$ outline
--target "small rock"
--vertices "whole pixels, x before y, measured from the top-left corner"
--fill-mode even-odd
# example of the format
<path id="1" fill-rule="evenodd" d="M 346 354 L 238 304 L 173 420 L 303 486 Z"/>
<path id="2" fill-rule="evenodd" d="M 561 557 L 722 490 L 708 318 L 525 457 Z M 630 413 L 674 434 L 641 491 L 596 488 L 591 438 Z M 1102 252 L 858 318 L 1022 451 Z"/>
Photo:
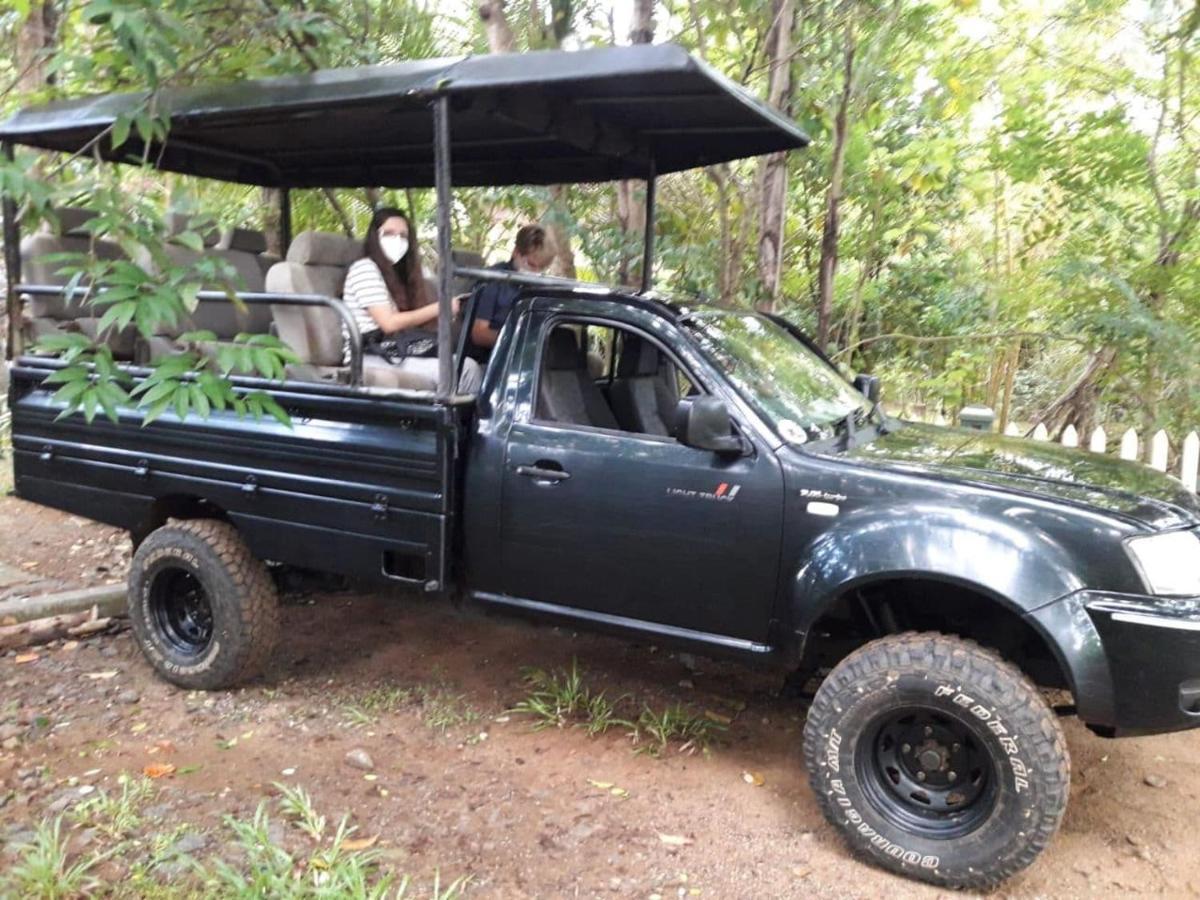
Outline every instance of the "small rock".
<path id="1" fill-rule="evenodd" d="M 100 655 L 107 658 L 112 658 L 118 656 L 118 651 L 116 647 L 107 644 L 100 648 Z"/>
<path id="2" fill-rule="evenodd" d="M 374 769 L 374 764 L 372 759 L 366 751 L 360 748 L 355 748 L 347 753 L 345 757 L 346 763 L 351 766 L 363 770 L 369 771 Z"/>
<path id="3" fill-rule="evenodd" d="M 117 702 L 128 705 L 139 703 L 140 698 L 139 694 L 135 691 L 131 689 L 127 689 L 120 692 L 117 697 Z"/>
<path id="4" fill-rule="evenodd" d="M 18 748 L 20 744 L 19 738 L 15 737 L 9 737 L 0 742 L 0 748 L 7 750 L 14 750 Z"/>
<path id="5" fill-rule="evenodd" d="M 1144 783 L 1150 787 L 1159 788 L 1166 787 L 1168 782 L 1165 778 L 1152 772 L 1144 777 Z"/>
<path id="6" fill-rule="evenodd" d="M 8 739 L 20 736 L 23 730 L 21 726 L 14 724 L 9 724 L 5 725 L 0 725 L 0 742 Z"/>
<path id="7" fill-rule="evenodd" d="M 168 855 L 177 856 L 193 854 L 207 847 L 210 843 L 210 838 L 203 834 L 195 832 L 187 832 L 171 845 L 168 851 Z"/>

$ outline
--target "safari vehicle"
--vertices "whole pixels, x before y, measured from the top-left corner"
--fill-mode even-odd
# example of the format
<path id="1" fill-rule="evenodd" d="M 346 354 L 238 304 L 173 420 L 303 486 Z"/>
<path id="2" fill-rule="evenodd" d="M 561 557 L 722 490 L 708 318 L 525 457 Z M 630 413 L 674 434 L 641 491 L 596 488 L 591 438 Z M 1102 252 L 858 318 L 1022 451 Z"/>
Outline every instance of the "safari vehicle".
<path id="1" fill-rule="evenodd" d="M 222 689 L 262 672 L 281 628 L 270 564 L 299 566 L 398 583 L 504 610 L 771 666 L 801 682 L 821 677 L 804 726 L 804 758 L 823 811 L 857 851 L 886 868 L 940 885 L 985 888 L 1030 865 L 1056 832 L 1067 802 L 1070 763 L 1058 716 L 1073 710 L 1098 735 L 1149 734 L 1200 725 L 1200 503 L 1172 479 L 1130 463 L 1018 439 L 899 422 L 880 411 L 872 377 L 848 382 L 802 333 L 780 318 L 651 293 L 655 178 L 662 173 L 805 145 L 800 130 L 673 45 L 563 53 L 427 61 L 177 91 L 166 99 L 173 114 L 168 138 L 144 156 L 165 170 L 287 190 L 315 186 L 436 187 L 439 201 L 440 381 L 437 392 L 415 393 L 364 366 L 357 330 L 338 297 L 341 276 L 358 249 L 335 235 L 300 234 L 242 300 L 264 331 L 272 326 L 301 356 L 283 383 L 237 377 L 238 389 L 268 389 L 291 416 L 291 426 L 221 413 L 144 422 L 138 409 L 121 409 L 118 423 L 63 417 L 46 379 L 63 361 L 29 353 L 13 360 L 11 390 L 16 492 L 22 497 L 130 530 L 136 549 L 129 580 L 129 612 L 144 655 L 164 678 L 185 688 Z M 644 290 L 634 291 L 451 266 L 450 186 L 614 180 L 647 180 Z M 112 162 L 144 158 L 142 146 L 110 147 L 104 130 L 138 98 L 108 95 L 25 110 L 0 127 L 0 141 L 63 152 L 90 146 Z M 464 348 L 450 343 L 453 279 L 517 278 L 524 293 L 500 334 L 477 397 L 453 391 Z M 4 218 L 10 288 L 29 298 L 32 328 L 95 328 L 18 233 L 10 201 Z M 147 360 L 172 351 L 172 336 L 95 334 Z M 228 315 L 225 294 L 204 294 L 196 318 Z M 254 264 L 231 242 L 224 252 L 256 284 Z M 35 235 L 51 251 L 73 239 L 65 214 L 60 236 Z M 1042 688 L 1069 693 L 1073 704 L 1052 709 Z M 143 379 L 150 370 L 130 360 L 127 372 Z"/>

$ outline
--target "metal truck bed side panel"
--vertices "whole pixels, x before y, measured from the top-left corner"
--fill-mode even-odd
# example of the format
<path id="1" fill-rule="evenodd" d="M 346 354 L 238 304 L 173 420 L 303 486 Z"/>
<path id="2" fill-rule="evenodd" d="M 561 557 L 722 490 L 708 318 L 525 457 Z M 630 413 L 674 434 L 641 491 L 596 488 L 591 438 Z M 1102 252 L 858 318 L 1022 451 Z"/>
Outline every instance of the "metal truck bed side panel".
<path id="1" fill-rule="evenodd" d="M 266 416 L 261 421 L 215 410 L 207 420 L 193 415 L 181 421 L 171 413 L 143 428 L 140 412 L 123 410 L 116 424 L 100 416 L 88 425 L 80 414 L 58 419 L 63 407 L 51 399 L 57 386 L 40 383 L 49 370 L 34 364 L 14 367 L 12 390 L 14 464 L 18 496 L 142 533 L 180 503 L 203 503 L 236 524 L 255 554 L 275 561 L 358 576 L 380 576 L 425 584 L 446 582 L 446 538 L 453 515 L 452 476 L 457 434 L 454 408 L 424 402 L 311 393 L 293 385 L 273 393 L 292 418 L 291 429 Z"/>

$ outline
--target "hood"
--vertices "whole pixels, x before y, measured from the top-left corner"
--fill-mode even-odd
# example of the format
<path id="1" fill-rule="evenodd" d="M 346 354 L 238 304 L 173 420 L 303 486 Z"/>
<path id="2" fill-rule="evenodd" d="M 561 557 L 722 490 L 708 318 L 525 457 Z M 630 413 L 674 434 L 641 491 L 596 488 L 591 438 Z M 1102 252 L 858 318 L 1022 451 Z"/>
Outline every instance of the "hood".
<path id="1" fill-rule="evenodd" d="M 965 482 L 980 483 L 1012 491 L 1099 509 L 1119 515 L 1155 529 L 1178 528 L 1200 524 L 1200 500 L 1176 480 L 1146 466 L 1105 455 L 1060 446 L 1055 444 L 964 429 L 905 423 L 902 427 L 850 450 L 845 458 Z"/>

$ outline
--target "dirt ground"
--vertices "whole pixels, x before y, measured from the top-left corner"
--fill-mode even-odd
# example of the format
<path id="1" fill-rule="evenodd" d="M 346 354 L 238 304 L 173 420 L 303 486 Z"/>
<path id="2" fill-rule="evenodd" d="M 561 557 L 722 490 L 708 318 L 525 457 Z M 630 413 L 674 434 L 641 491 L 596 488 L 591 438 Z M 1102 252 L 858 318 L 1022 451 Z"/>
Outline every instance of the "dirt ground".
<path id="1" fill-rule="evenodd" d="M 875 870 L 853 858 L 819 812 L 801 769 L 802 708 L 777 697 L 777 680 L 726 664 L 680 657 L 662 648 L 479 615 L 404 594 L 336 592 L 288 598 L 283 643 L 266 678 L 244 689 L 209 695 L 176 690 L 155 678 L 127 634 L 38 648 L 36 661 L 10 651 L 0 664 L 0 873 L 38 822 L 70 810 L 91 795 L 118 793 L 122 773 L 140 778 L 146 766 L 168 763 L 175 773 L 155 779 L 130 834 L 167 860 L 156 870 L 168 897 L 180 871 L 169 864 L 174 849 L 202 859 L 229 855 L 230 833 L 224 815 L 249 819 L 261 801 L 278 811 L 276 782 L 303 786 L 332 823 L 347 814 L 359 838 L 375 838 L 384 866 L 412 875 L 424 898 L 436 872 L 445 880 L 470 875 L 469 897 L 932 897 L 946 894 Z M 1200 734 L 1105 742 L 1069 719 L 1066 728 L 1073 760 L 1072 800 L 1062 830 L 1040 861 L 996 895 L 1019 897 L 1073 897 L 1142 894 L 1185 896 L 1200 894 L 1200 829 L 1196 828 L 1200 782 Z M 521 669 L 569 667 L 575 659 L 590 684 L 631 711 L 675 703 L 732 720 L 707 754 L 636 755 L 621 728 L 593 738 L 577 728 L 531 731 L 528 719 L 506 711 L 526 695 Z M 116 544 L 108 530 L 0 497 L 0 564 L 80 585 L 121 577 L 122 553 L 94 565 L 87 554 Z M 112 856 L 96 870 L 115 891 L 128 890 L 130 855 Z M 313 846 L 306 835 L 277 816 L 271 839 L 298 854 Z M 80 854 L 103 846 L 103 837 L 76 823 L 71 846 Z M 351 751 L 366 751 L 372 768 L 356 768 L 346 760 Z M 83 541 L 73 563 L 62 552 Z"/>

